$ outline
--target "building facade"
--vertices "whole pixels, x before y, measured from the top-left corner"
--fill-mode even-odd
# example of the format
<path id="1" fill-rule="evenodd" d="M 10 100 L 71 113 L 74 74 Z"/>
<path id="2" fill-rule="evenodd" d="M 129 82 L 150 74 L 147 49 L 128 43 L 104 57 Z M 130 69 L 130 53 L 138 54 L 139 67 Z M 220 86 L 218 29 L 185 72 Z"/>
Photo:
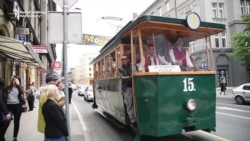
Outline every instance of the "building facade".
<path id="1" fill-rule="evenodd" d="M 217 71 L 217 83 L 219 87 L 219 76 L 223 75 L 227 78 L 227 82 L 228 86 L 236 86 L 242 83 L 249 82 L 250 80 L 250 68 L 241 65 L 241 62 L 234 60 L 235 59 L 228 54 L 234 51 L 234 45 L 230 44 L 231 40 L 230 41 L 231 36 L 239 32 L 242 32 L 246 27 L 246 23 L 243 23 L 241 16 L 244 14 L 250 14 L 250 0 L 177 0 L 156 0 L 152 5 L 147 8 L 141 15 L 151 15 L 169 17 L 185 19 L 187 15 L 191 12 L 195 12 L 200 15 L 201 21 L 212 22 L 226 24 L 226 31 L 215 35 L 211 36 L 213 55 L 215 67 Z M 205 47 L 196 42 L 191 42 L 189 46 L 191 54 L 195 56 L 198 62 L 203 60 L 205 52 Z"/>
<path id="2" fill-rule="evenodd" d="M 77 82 L 79 82 L 81 84 L 89 85 L 93 84 L 94 73 L 93 69 L 93 65 L 90 64 L 91 62 L 99 53 L 85 53 L 87 54 L 83 54 L 81 57 L 79 66 L 76 68 L 78 68 L 78 72 L 76 72 L 78 75 L 77 79 L 78 78 Z"/>
<path id="3" fill-rule="evenodd" d="M 48 35 L 47 34 L 48 27 L 47 23 L 47 12 L 50 11 L 56 10 L 56 6 L 53 1 L 33 0 L 1 0 L 0 3 L 0 77 L 4 78 L 7 84 L 10 83 L 11 77 L 16 76 L 20 78 L 22 86 L 25 88 L 28 84 L 35 82 L 36 86 L 38 87 L 44 83 L 46 74 L 52 72 L 52 63 L 56 58 L 55 45 L 48 44 L 47 39 Z"/>

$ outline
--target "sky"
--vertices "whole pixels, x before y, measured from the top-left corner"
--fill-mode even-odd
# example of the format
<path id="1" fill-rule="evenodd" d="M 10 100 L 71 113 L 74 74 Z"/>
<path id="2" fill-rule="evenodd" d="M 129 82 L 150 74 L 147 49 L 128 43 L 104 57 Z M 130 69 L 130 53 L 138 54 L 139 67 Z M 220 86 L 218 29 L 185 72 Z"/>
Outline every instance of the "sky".
<path id="1" fill-rule="evenodd" d="M 117 30 L 117 26 L 125 25 L 127 22 L 131 21 L 133 17 L 133 13 L 137 13 L 139 15 L 156 0 L 78 0 L 77 3 L 70 8 L 69 11 L 76 11 L 82 13 L 82 34 L 91 34 L 107 36 L 111 37 L 114 36 Z M 98 51 L 102 48 L 98 46 L 93 46 L 79 45 L 69 44 L 68 53 L 68 68 L 74 68 L 79 64 L 80 58 L 83 53 L 94 52 Z M 62 57 L 62 44 L 58 44 L 56 48 L 57 54 L 57 61 L 61 61 Z M 109 16 L 122 18 L 122 21 L 106 20 L 101 18 L 106 16 Z M 56 2 L 61 0 L 53 0 Z M 60 11 L 60 6 L 59 9 Z"/>

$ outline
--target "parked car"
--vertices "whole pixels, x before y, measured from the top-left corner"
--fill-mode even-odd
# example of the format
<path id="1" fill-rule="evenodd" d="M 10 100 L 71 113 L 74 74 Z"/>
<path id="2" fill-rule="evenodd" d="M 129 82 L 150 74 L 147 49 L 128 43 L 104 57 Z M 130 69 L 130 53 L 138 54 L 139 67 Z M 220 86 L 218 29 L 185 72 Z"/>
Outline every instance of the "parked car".
<path id="1" fill-rule="evenodd" d="M 236 104 L 245 104 L 246 102 L 250 102 L 250 83 L 246 83 L 244 84 L 243 84 L 233 89 L 233 93 Z"/>
<path id="2" fill-rule="evenodd" d="M 86 86 L 82 85 L 78 85 L 77 92 L 79 96 L 84 96 L 84 94 Z"/>
<path id="3" fill-rule="evenodd" d="M 85 89 L 84 94 L 84 99 L 87 101 L 93 101 L 94 96 L 93 95 L 93 87 L 91 84 L 89 87 L 88 85 Z"/>

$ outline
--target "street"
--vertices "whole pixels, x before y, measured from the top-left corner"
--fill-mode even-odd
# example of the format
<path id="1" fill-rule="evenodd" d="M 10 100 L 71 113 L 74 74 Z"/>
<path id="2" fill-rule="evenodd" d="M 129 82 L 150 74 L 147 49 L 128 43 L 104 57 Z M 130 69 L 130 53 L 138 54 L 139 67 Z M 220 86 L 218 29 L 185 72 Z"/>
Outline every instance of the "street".
<path id="1" fill-rule="evenodd" d="M 230 98 L 226 99 L 223 99 L 217 98 L 216 118 L 217 122 L 216 133 L 214 133 L 214 134 L 225 137 L 231 140 L 236 141 L 248 141 L 250 138 L 250 106 L 248 105 L 236 105 L 234 101 Z"/>

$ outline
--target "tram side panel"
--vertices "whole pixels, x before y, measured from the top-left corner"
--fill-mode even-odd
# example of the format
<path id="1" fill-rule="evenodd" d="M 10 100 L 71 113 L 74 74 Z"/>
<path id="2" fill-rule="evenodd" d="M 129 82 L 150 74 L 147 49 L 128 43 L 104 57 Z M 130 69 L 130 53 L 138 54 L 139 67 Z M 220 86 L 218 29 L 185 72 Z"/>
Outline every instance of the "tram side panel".
<path id="1" fill-rule="evenodd" d="M 117 78 L 115 79 L 99 80 L 94 83 L 99 86 L 95 90 L 95 101 L 97 105 L 99 110 L 101 110 L 101 112 L 109 115 L 110 116 L 111 116 L 123 124 L 126 124 L 125 108 L 123 103 L 123 99 L 120 88 L 120 79 Z"/>
<path id="2" fill-rule="evenodd" d="M 204 129 L 214 131 L 216 126 L 215 115 L 215 104 L 216 100 L 215 83 L 215 74 L 203 74 L 201 75 L 168 75 L 146 76 L 135 76 L 134 80 L 135 84 L 135 92 L 137 105 L 138 121 L 138 126 L 140 134 L 145 135 L 155 136 L 159 137 L 182 133 L 182 129 L 186 129 L 186 131 L 190 131 Z M 196 102 L 196 109 L 193 111 L 188 110 L 187 106 L 187 101 L 193 98 Z"/>

